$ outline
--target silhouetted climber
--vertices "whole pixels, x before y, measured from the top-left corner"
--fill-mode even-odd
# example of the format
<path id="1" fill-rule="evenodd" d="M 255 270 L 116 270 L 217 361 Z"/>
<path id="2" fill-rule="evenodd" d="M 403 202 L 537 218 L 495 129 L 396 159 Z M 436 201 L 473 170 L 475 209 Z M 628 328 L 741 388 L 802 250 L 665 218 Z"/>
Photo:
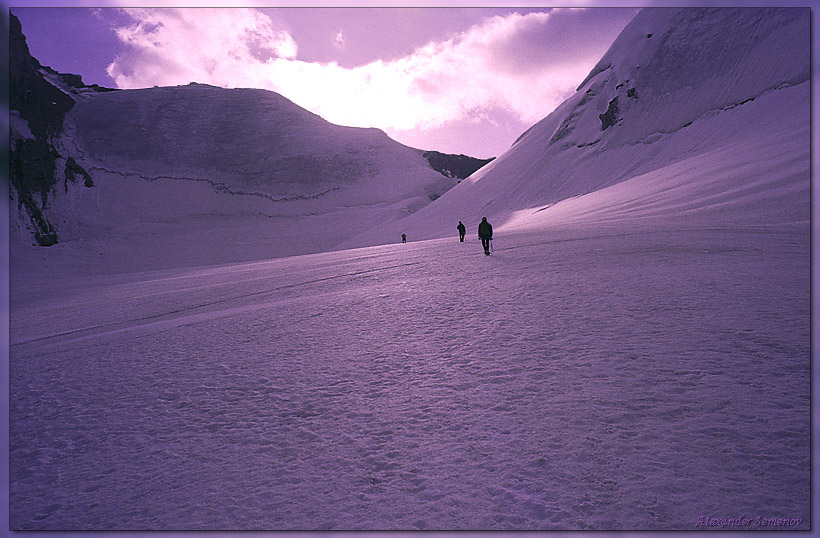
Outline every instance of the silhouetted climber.
<path id="1" fill-rule="evenodd" d="M 478 226 L 478 235 L 482 242 L 483 247 L 486 255 L 490 255 L 490 242 L 492 239 L 493 232 L 492 229 L 492 225 L 488 222 L 486 217 L 483 217 L 481 222 Z"/>
<path id="2" fill-rule="evenodd" d="M 457 227 L 457 229 L 459 233 L 460 242 L 463 242 L 465 237 L 466 232 L 466 228 L 463 223 L 460 220 Z"/>
<path id="3" fill-rule="evenodd" d="M 402 243 L 406 243 L 406 234 L 403 233 L 401 237 L 402 237 Z"/>

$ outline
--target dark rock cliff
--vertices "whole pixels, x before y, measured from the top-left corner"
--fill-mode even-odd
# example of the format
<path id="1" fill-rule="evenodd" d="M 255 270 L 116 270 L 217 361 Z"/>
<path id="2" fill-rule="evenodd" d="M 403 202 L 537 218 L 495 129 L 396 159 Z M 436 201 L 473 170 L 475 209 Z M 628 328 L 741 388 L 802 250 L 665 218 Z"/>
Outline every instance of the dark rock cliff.
<path id="1" fill-rule="evenodd" d="M 47 79 L 44 73 L 51 74 L 67 86 L 76 89 L 87 89 L 78 75 L 63 75 L 41 64 L 30 54 L 20 21 L 10 13 L 9 68 L 9 107 L 12 115 L 19 115 L 28 132 L 12 133 L 10 148 L 10 177 L 12 202 L 16 193 L 18 207 L 28 215 L 34 237 L 39 245 L 48 246 L 58 242 L 57 232 L 43 214 L 49 195 L 61 175 L 72 181 L 82 178 L 87 187 L 93 186 L 90 175 L 70 158 L 66 161 L 57 148 L 56 141 L 62 132 L 65 116 L 75 105 L 74 99 Z M 62 164 L 66 167 L 64 173 L 59 169 Z M 108 90 L 94 86 L 93 90 Z"/>
<path id="2" fill-rule="evenodd" d="M 480 159 L 463 155 L 446 154 L 435 151 L 424 151 L 423 156 L 429 163 L 432 168 L 447 177 L 459 179 L 464 179 L 479 169 L 493 160 L 495 158 L 485 159 Z"/>

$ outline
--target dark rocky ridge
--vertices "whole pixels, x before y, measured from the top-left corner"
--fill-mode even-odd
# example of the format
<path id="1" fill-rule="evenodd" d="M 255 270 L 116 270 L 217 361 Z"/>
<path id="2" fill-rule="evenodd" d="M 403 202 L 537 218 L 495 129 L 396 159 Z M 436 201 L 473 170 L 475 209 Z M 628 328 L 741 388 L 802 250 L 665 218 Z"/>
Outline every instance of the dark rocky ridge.
<path id="1" fill-rule="evenodd" d="M 495 158 L 482 159 L 466 156 L 462 154 L 457 155 L 440 153 L 436 151 L 424 151 L 423 156 L 429 163 L 432 168 L 446 177 L 461 179 L 466 178 L 479 169 L 493 160 Z"/>
<path id="2" fill-rule="evenodd" d="M 30 53 L 19 19 L 10 13 L 10 39 L 9 43 L 10 65 L 9 88 L 10 110 L 16 111 L 27 124 L 31 137 L 12 139 L 10 149 L 10 181 L 13 188 L 11 198 L 16 192 L 18 208 L 23 209 L 29 218 L 35 240 L 39 245 L 48 246 L 58 242 L 57 232 L 43 214 L 50 193 L 58 181 L 58 166 L 63 157 L 55 145 L 55 139 L 62 133 L 65 116 L 76 105 L 74 100 L 46 79 L 43 72 L 55 75 L 67 85 L 76 89 L 90 89 L 96 91 L 111 91 L 97 86 L 85 86 L 79 75 L 62 75 L 50 68 L 42 66 Z M 72 158 L 66 162 L 64 178 L 73 182 L 78 177 L 82 177 L 87 188 L 93 186 L 90 176 Z"/>

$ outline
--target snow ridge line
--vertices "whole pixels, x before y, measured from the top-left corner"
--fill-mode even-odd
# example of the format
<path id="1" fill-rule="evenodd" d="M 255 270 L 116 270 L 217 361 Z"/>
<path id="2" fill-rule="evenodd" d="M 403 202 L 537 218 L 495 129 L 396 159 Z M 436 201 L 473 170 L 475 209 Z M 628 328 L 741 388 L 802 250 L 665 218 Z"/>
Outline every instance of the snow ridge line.
<path id="1" fill-rule="evenodd" d="M 296 288 L 302 286 L 346 277 L 350 277 L 408 266 L 418 265 L 422 262 L 410 262 L 395 265 L 336 275 L 280 286 L 275 288 L 237 295 L 165 312 L 143 316 L 127 320 L 111 322 L 61 332 L 11 343 L 10 347 L 52 340 L 67 336 L 77 335 L 81 338 L 93 337 L 108 332 L 126 330 L 159 321 L 169 319 L 174 315 L 192 311 L 206 307 L 227 303 L 231 301 L 274 293 L 282 290 Z"/>
<path id="2" fill-rule="evenodd" d="M 692 120 L 686 122 L 679 127 L 669 130 L 658 130 L 651 133 L 635 143 L 637 144 L 650 144 L 658 141 L 652 137 L 668 135 L 675 133 L 683 129 L 704 118 L 710 117 L 737 108 L 755 100 L 771 92 L 798 86 L 810 80 L 799 78 L 781 83 L 777 85 L 767 88 L 755 95 L 738 102 L 730 103 L 724 105 L 704 112 Z M 624 144 L 616 147 L 624 147 L 631 144 Z M 586 145 L 592 145 L 592 143 Z"/>
<path id="3" fill-rule="evenodd" d="M 800 77 L 794 79 L 779 83 L 776 85 L 765 89 L 753 96 L 736 103 L 730 103 L 718 109 L 717 112 L 720 112 L 732 109 L 752 101 L 768 93 L 801 85 L 802 84 L 810 81 L 810 79 Z"/>
<path id="4" fill-rule="evenodd" d="M 283 202 L 313 200 L 317 199 L 331 192 L 336 191 L 341 189 L 341 187 L 333 187 L 315 194 L 309 195 L 301 195 L 278 198 L 264 193 L 240 191 L 232 189 L 224 183 L 202 178 L 198 178 L 167 176 L 159 176 L 151 177 L 138 174 L 111 170 L 99 166 L 89 167 L 89 171 L 96 171 L 120 176 L 124 178 L 132 177 L 148 181 L 168 180 L 189 181 L 206 183 L 212 186 L 216 192 L 240 196 L 252 196 L 266 199 L 273 202 Z"/>

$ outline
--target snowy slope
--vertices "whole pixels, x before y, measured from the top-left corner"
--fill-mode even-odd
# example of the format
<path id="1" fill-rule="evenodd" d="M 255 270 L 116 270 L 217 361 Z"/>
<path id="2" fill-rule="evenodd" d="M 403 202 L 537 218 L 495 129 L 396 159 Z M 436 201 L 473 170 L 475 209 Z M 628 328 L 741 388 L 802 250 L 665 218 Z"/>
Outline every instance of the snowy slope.
<path id="1" fill-rule="evenodd" d="M 700 518 L 785 518 L 796 523 L 776 530 L 810 528 L 809 237 L 807 230 L 626 232 L 622 229 L 582 231 L 576 228 L 559 234 L 511 233 L 488 258 L 472 236 L 463 244 L 455 238 L 317 254 L 252 263 L 63 281 L 12 289 L 11 349 L 10 512 L 12 529 L 432 530 L 625 530 L 696 529 Z"/>
<path id="2" fill-rule="evenodd" d="M 589 222 L 661 216 L 665 222 L 679 218 L 688 225 L 734 224 L 739 225 L 809 222 L 810 76 L 809 9 L 643 9 L 626 28 L 572 97 L 528 131 L 505 153 L 424 210 L 386 228 L 385 233 L 366 233 L 348 245 L 390 240 L 401 230 L 418 239 L 452 234 L 458 219 L 474 227 L 483 215 L 499 227 L 507 223 L 540 227 L 581 220 Z"/>
<path id="3" fill-rule="evenodd" d="M 68 116 L 66 129 L 91 172 L 121 173 L 156 181 L 171 178 L 213 182 L 228 192 L 267 195 L 273 200 L 314 200 L 329 198 L 328 204 L 391 202 L 425 194 L 442 176 L 430 168 L 418 151 L 394 142 L 380 130 L 343 127 L 331 124 L 273 92 L 251 89 L 225 89 L 196 84 L 186 86 L 125 91 L 96 95 L 81 101 Z M 364 196 L 359 201 L 345 191 L 354 190 Z"/>
<path id="4" fill-rule="evenodd" d="M 44 213 L 61 235 L 56 251 L 76 251 L 79 259 L 87 259 L 89 252 L 103 251 L 106 258 L 117 256 L 117 245 L 127 245 L 137 259 L 169 258 L 168 263 L 191 266 L 320 251 L 372 225 L 407 215 L 429 203 L 458 181 L 433 170 L 421 151 L 398 144 L 379 130 L 341 127 L 327 122 L 274 93 L 260 90 L 229 90 L 199 85 L 179 87 L 83 94 L 67 116 L 57 144 L 61 155 L 58 172 L 69 157 L 92 177 L 93 189 L 63 181 L 49 196 Z M 22 263 L 43 253 L 21 247 L 18 259 Z M 172 244 L 176 241 L 186 245 L 201 245 L 192 255 Z M 26 230 L 14 230 L 15 243 L 25 243 Z"/>

